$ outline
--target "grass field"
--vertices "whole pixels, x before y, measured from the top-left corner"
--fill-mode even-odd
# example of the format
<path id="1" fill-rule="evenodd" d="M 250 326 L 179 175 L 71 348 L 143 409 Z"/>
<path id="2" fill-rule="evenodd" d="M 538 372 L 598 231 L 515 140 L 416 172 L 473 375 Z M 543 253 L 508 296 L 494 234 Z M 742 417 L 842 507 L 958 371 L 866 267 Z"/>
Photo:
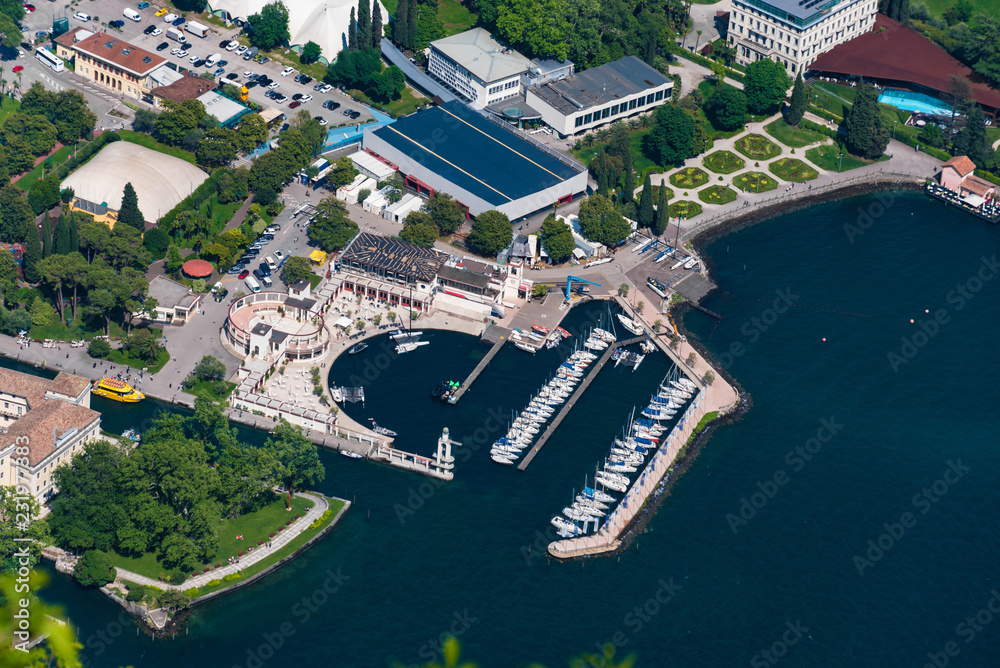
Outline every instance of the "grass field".
<path id="1" fill-rule="evenodd" d="M 79 317 L 68 327 L 62 322 L 57 322 L 44 326 L 33 326 L 28 334 L 34 339 L 50 339 L 67 341 L 84 339 L 88 340 L 104 333 L 102 323 L 95 321 L 91 323 L 86 323 Z M 125 335 L 123 331 L 117 323 L 112 322 L 110 328 L 110 336 L 114 338 Z"/>
<path id="2" fill-rule="evenodd" d="M 736 192 L 727 186 L 718 185 L 714 185 L 698 191 L 698 197 L 705 203 L 722 205 L 734 201 L 737 197 Z"/>
<path id="3" fill-rule="evenodd" d="M 702 206 L 697 202 L 683 200 L 670 204 L 668 211 L 669 216 L 675 218 L 684 217 L 686 220 L 692 218 L 702 213 Z"/>
<path id="4" fill-rule="evenodd" d="M 797 128 L 790 125 L 782 118 L 765 126 L 765 131 L 773 137 L 783 144 L 792 148 L 799 148 L 827 140 L 826 136 L 817 132 L 803 128 Z"/>
<path id="5" fill-rule="evenodd" d="M 721 150 L 710 154 L 704 158 L 703 163 L 708 169 L 717 174 L 729 174 L 744 168 L 745 164 L 744 160 L 732 152 Z"/>
<path id="6" fill-rule="evenodd" d="M 787 181 L 800 183 L 817 178 L 818 174 L 814 169 L 802 161 L 794 158 L 782 158 L 773 162 L 769 165 L 770 171 L 783 180 Z"/>
<path id="7" fill-rule="evenodd" d="M 243 202 L 239 200 L 228 204 L 223 204 L 218 201 L 218 196 L 216 192 L 200 206 L 200 212 L 208 219 L 215 223 L 222 223 L 223 225 L 231 220 L 236 211 L 242 206 Z"/>
<path id="8" fill-rule="evenodd" d="M 235 388 L 237 384 L 226 381 L 216 381 L 202 380 L 197 382 L 190 388 L 184 390 L 189 393 L 196 396 L 200 396 L 213 401 L 225 401 Z M 225 392 L 221 394 L 216 391 L 216 383 L 220 383 L 226 388 Z"/>
<path id="9" fill-rule="evenodd" d="M 808 160 L 824 170 L 832 172 L 845 171 L 865 166 L 878 161 L 869 161 L 845 152 L 841 160 L 839 149 L 833 145 L 824 145 L 807 150 L 805 154 Z"/>
<path id="10" fill-rule="evenodd" d="M 927 7 L 932 17 L 943 17 L 945 11 L 955 4 L 955 0 L 922 0 Z M 998 12 L 998 8 L 996 0 L 970 0 L 974 14 L 978 12 L 983 12 L 994 15 Z"/>
<path id="11" fill-rule="evenodd" d="M 457 0 L 438 0 L 438 8 L 437 17 L 444 27 L 445 36 L 450 36 L 464 31 L 472 27 L 477 18 L 477 15 L 468 10 L 465 5 Z"/>
<path id="12" fill-rule="evenodd" d="M 315 274 L 310 274 L 308 278 L 311 286 L 311 289 L 315 290 L 318 285 L 322 280 L 322 276 Z"/>
<path id="13" fill-rule="evenodd" d="M 630 132 L 630 146 L 633 158 L 633 163 L 635 171 L 640 174 L 643 174 L 645 170 L 654 167 L 659 167 L 642 152 L 642 144 L 643 138 L 652 130 L 648 128 Z M 589 148 L 583 148 L 570 151 L 580 162 L 586 165 L 605 147 L 605 144 L 597 144 Z"/>
<path id="14" fill-rule="evenodd" d="M 137 369 L 141 369 L 145 368 L 149 373 L 155 373 L 160 371 L 170 359 L 170 353 L 165 349 L 161 351 L 155 363 L 150 363 L 140 358 L 132 356 L 128 351 L 120 349 L 113 349 L 107 359 L 117 364 L 127 365 Z"/>
<path id="15" fill-rule="evenodd" d="M 733 184 L 738 190 L 758 193 L 770 191 L 776 189 L 778 185 L 774 179 L 762 172 L 746 172 L 733 177 Z"/>
<path id="16" fill-rule="evenodd" d="M 8 115 L 17 111 L 21 105 L 19 101 L 13 98 L 8 97 L 5 95 L 0 97 L 0 127 Z"/>
<path id="17" fill-rule="evenodd" d="M 122 140 L 131 142 L 150 149 L 185 160 L 193 164 L 197 164 L 195 155 L 181 148 L 169 146 L 160 142 L 148 135 L 130 130 L 119 130 L 118 133 Z"/>
<path id="18" fill-rule="evenodd" d="M 756 134 L 750 134 L 740 138 L 735 144 L 735 149 L 747 157 L 754 160 L 765 160 L 775 157 L 781 153 L 781 148 L 762 135 Z"/>
<path id="19" fill-rule="evenodd" d="M 404 116 L 412 113 L 424 106 L 430 104 L 430 100 L 419 93 L 409 86 L 406 86 L 402 92 L 400 99 L 392 101 L 385 105 L 385 109 L 394 117 Z"/>
<path id="20" fill-rule="evenodd" d="M 53 153 L 31 170 L 27 172 L 15 182 L 15 185 L 22 190 L 26 191 L 30 189 L 32 185 L 45 176 L 46 171 L 45 166 L 46 162 L 50 163 L 47 171 L 51 172 L 72 157 L 74 149 L 73 146 L 64 146 Z M 85 142 L 79 142 L 80 146 L 85 145 Z"/>
<path id="21" fill-rule="evenodd" d="M 678 188 L 690 189 L 699 187 L 708 182 L 709 178 L 706 172 L 696 167 L 688 167 L 672 174 L 669 178 L 670 183 L 674 186 Z"/>

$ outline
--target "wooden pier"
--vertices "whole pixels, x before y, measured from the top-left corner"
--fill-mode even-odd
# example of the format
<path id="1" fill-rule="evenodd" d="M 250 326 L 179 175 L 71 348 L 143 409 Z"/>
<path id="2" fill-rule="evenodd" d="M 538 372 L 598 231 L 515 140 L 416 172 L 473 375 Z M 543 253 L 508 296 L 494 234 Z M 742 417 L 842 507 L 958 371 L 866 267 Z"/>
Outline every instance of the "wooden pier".
<path id="1" fill-rule="evenodd" d="M 499 337 L 490 350 L 461 385 L 454 395 L 448 400 L 450 404 L 455 404 L 464 394 L 475 380 L 492 360 L 506 342 L 506 337 Z"/>
<path id="2" fill-rule="evenodd" d="M 519 470 L 524 472 L 534 457 L 542 448 L 550 436 L 554 433 L 565 417 L 589 386 L 617 348 L 637 343 L 648 338 L 644 335 L 611 344 L 591 370 L 551 423 L 546 428 L 535 445 L 530 450 L 518 466 Z"/>

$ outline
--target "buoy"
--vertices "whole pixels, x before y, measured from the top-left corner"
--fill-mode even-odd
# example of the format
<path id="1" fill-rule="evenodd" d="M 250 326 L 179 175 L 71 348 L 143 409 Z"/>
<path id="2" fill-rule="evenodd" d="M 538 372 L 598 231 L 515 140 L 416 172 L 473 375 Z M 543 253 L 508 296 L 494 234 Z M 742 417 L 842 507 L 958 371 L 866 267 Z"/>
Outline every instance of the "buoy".
<path id="1" fill-rule="evenodd" d="M 914 319 L 910 319 L 910 323 L 912 324 L 914 323 Z"/>
<path id="2" fill-rule="evenodd" d="M 826 342 L 827 339 L 825 337 L 821 339 L 823 340 L 821 341 Z"/>

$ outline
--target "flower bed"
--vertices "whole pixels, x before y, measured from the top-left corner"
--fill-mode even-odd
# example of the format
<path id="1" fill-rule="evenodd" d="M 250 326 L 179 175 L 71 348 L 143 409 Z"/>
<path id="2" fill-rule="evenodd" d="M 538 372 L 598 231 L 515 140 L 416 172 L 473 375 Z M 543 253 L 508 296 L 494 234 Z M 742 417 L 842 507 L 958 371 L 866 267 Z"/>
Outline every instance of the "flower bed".
<path id="1" fill-rule="evenodd" d="M 698 215 L 702 212 L 702 208 L 699 203 L 691 201 L 682 200 L 669 205 L 668 213 L 670 217 L 677 218 L 681 217 L 688 219 Z"/>
<path id="2" fill-rule="evenodd" d="M 782 158 L 771 163 L 769 166 L 770 171 L 783 180 L 787 181 L 800 183 L 806 181 L 818 178 L 818 172 L 802 161 L 794 158 Z"/>
<path id="3" fill-rule="evenodd" d="M 721 150 L 710 154 L 704 158 L 703 163 L 709 170 L 718 174 L 729 174 L 744 168 L 745 164 L 744 160 L 730 151 Z"/>
<path id="4" fill-rule="evenodd" d="M 716 185 L 705 188 L 698 192 L 698 197 L 705 203 L 721 205 L 734 201 L 737 197 L 737 193 L 727 186 Z"/>
<path id="5" fill-rule="evenodd" d="M 708 182 L 709 178 L 708 174 L 704 171 L 695 167 L 687 167 L 671 175 L 669 178 L 670 183 L 679 188 L 696 188 Z"/>
<path id="6" fill-rule="evenodd" d="M 756 134 L 751 134 L 740 138 L 735 144 L 735 148 L 742 154 L 749 158 L 756 160 L 766 160 L 778 156 L 781 152 L 780 147 L 762 135 Z"/>
<path id="7" fill-rule="evenodd" d="M 770 191 L 776 189 L 778 184 L 775 180 L 765 173 L 761 172 L 746 172 L 733 177 L 733 185 L 741 191 L 758 193 Z"/>

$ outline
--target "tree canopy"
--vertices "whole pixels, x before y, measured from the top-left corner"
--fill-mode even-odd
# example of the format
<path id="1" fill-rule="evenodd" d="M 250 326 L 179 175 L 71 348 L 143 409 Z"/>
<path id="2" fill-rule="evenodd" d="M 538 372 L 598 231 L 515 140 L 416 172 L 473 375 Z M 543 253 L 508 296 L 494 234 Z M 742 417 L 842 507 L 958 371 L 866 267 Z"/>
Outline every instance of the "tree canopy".
<path id="1" fill-rule="evenodd" d="M 350 219 L 345 202 L 340 201 L 333 195 L 322 200 L 317 204 L 313 222 L 308 226 L 308 233 L 311 241 L 315 242 L 324 251 L 331 252 L 345 246 L 359 231 L 358 225 Z"/>
<path id="2" fill-rule="evenodd" d="M 132 227 L 141 233 L 145 231 L 145 222 L 144 217 L 138 206 L 137 196 L 134 188 L 129 181 L 124 188 L 123 195 L 118 217 L 118 222 Z"/>
<path id="3" fill-rule="evenodd" d="M 762 59 L 748 64 L 744 80 L 744 92 L 749 110 L 755 114 L 771 114 L 778 110 L 782 105 L 791 82 L 784 66 L 774 60 Z"/>
<path id="4" fill-rule="evenodd" d="M 653 129 L 645 136 L 645 149 L 661 166 L 671 166 L 679 164 L 694 154 L 694 140 L 695 122 L 683 109 L 671 104 L 666 104 L 657 108 L 654 114 L 655 121 Z"/>
<path id="5" fill-rule="evenodd" d="M 801 122 L 807 107 L 807 95 L 801 73 L 798 73 L 796 77 L 786 117 L 786 121 L 791 125 L 796 126 Z"/>
<path id="6" fill-rule="evenodd" d="M 258 14 L 251 15 L 248 19 L 250 40 L 252 44 L 262 50 L 267 51 L 287 43 L 290 38 L 288 23 L 288 11 L 282 1 L 278 0 L 264 6 Z"/>
<path id="7" fill-rule="evenodd" d="M 311 263 L 308 258 L 299 256 L 289 256 L 285 261 L 282 267 L 282 278 L 286 285 L 290 285 L 296 281 L 302 279 L 307 279 L 313 272 Z"/>
<path id="8" fill-rule="evenodd" d="M 543 246 L 553 264 L 560 264 L 569 260 L 576 245 L 570 226 L 563 221 L 557 220 L 555 216 L 550 214 L 543 222 L 539 232 Z"/>
<path id="9" fill-rule="evenodd" d="M 486 257 L 494 257 L 511 243 L 513 234 L 509 218 L 504 214 L 495 210 L 490 210 L 481 214 L 472 221 L 470 234 L 467 240 L 468 245 L 473 252 Z"/>
<path id="10" fill-rule="evenodd" d="M 629 225 L 608 198 L 595 194 L 590 197 L 581 204 L 579 212 L 580 231 L 584 238 L 600 243 L 610 248 L 615 247 L 623 241 L 631 231 Z"/>
<path id="11" fill-rule="evenodd" d="M 747 113 L 747 98 L 741 90 L 727 84 L 719 84 L 709 98 L 706 105 L 706 112 L 715 127 L 724 131 L 734 131 L 742 127 Z"/>
<path id="12" fill-rule="evenodd" d="M 848 150 L 854 154 L 869 159 L 874 159 L 882 155 L 890 140 L 890 135 L 881 116 L 877 100 L 878 92 L 873 84 L 862 82 L 857 90 L 854 103 L 845 114 L 843 126 L 845 133 L 845 143 Z"/>

